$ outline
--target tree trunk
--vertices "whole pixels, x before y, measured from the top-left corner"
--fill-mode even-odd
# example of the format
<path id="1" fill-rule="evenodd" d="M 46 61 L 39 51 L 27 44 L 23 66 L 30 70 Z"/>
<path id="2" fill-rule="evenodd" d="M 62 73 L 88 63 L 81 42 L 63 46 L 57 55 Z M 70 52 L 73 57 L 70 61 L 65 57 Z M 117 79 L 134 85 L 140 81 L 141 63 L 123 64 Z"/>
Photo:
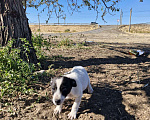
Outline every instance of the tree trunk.
<path id="1" fill-rule="evenodd" d="M 31 39 L 31 31 L 29 27 L 28 20 L 26 16 L 25 11 L 23 7 L 22 0 L 0 0 L 0 42 L 2 46 L 3 46 L 7 45 L 8 41 L 14 39 L 16 40 L 13 47 L 21 47 L 22 44 L 20 38 L 26 38 L 30 45 L 29 52 L 27 52 L 28 56 L 28 59 L 30 63 L 37 63 L 37 59 L 35 51 L 33 47 L 33 45 Z M 24 58 L 22 59 L 27 60 L 27 57 L 22 50 L 21 54 L 21 58 Z"/>

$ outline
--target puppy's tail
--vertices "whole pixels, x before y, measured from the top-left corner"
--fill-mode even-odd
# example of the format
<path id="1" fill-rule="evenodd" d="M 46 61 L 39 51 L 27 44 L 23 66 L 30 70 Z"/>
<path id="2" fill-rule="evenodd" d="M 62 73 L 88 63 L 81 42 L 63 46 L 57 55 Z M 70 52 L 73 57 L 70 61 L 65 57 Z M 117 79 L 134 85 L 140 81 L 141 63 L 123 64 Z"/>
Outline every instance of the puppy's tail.
<path id="1" fill-rule="evenodd" d="M 87 86 L 88 90 L 88 93 L 91 93 L 89 94 L 93 93 L 94 90 L 93 89 L 91 85 L 89 77 L 88 76 L 89 81 L 88 79 L 88 88 Z"/>
<path id="2" fill-rule="evenodd" d="M 88 85 L 88 93 L 91 93 L 89 94 L 93 93 L 94 90 L 93 89 L 90 83 Z"/>

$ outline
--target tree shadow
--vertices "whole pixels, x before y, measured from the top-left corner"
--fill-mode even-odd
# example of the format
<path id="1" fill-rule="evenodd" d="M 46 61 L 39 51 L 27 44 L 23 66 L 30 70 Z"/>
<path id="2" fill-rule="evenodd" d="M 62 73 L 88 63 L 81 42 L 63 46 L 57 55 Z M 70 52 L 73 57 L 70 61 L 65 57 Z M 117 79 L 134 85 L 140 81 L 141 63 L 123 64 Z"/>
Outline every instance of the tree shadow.
<path id="1" fill-rule="evenodd" d="M 150 54 L 150 49 L 149 44 L 133 43 L 128 44 L 126 43 L 115 43 L 97 42 L 89 42 L 91 43 L 86 43 L 86 46 L 90 46 L 101 45 L 102 48 L 103 46 L 105 50 L 106 49 L 117 52 L 118 54 L 118 57 L 117 55 L 112 57 L 113 56 L 108 56 L 108 58 L 91 58 L 84 60 L 80 60 L 78 61 L 74 60 L 74 57 L 64 57 L 61 55 L 56 56 L 52 56 L 52 58 L 46 60 L 46 62 L 44 61 L 45 66 L 47 66 L 53 64 L 53 68 L 56 69 L 60 68 L 61 65 L 61 68 L 72 68 L 72 67 L 80 65 L 84 67 L 92 65 L 109 64 L 137 64 L 143 62 L 150 61 L 150 58 L 146 57 Z M 146 54 L 145 56 L 138 57 L 134 59 L 129 57 L 129 53 L 128 55 L 129 49 L 138 49 L 143 50 L 147 53 Z M 119 54 L 124 54 L 124 57 L 121 57 Z"/>
<path id="2" fill-rule="evenodd" d="M 90 58 L 86 60 L 78 61 L 70 61 L 72 60 L 68 61 L 50 61 L 49 64 L 53 64 L 54 66 L 52 67 L 56 69 L 60 68 L 61 65 L 61 68 L 71 68 L 75 66 L 80 66 L 80 65 L 84 67 L 85 67 L 93 65 L 108 64 L 138 64 L 138 63 L 150 61 L 150 58 L 144 57 L 138 57 L 134 59 L 128 57 L 124 57 L 116 56 L 115 57 L 111 58 L 113 57 L 105 58 Z"/>
<path id="3" fill-rule="evenodd" d="M 143 86 L 141 87 L 137 87 L 133 89 L 129 89 L 129 88 L 122 91 L 128 91 L 130 95 L 131 94 L 134 95 L 138 95 L 140 94 L 136 91 L 141 90 L 145 91 L 147 97 L 150 104 L 150 91 L 149 93 L 150 89 L 150 76 L 148 76 L 148 78 L 138 81 L 133 81 L 135 82 L 130 81 L 126 81 L 122 83 L 116 84 L 116 85 L 120 86 L 124 86 L 125 89 L 127 85 L 135 83 L 133 84 L 137 84 Z"/>
<path id="4" fill-rule="evenodd" d="M 102 87 L 97 84 L 98 85 L 94 85 L 94 91 L 90 99 L 83 99 L 81 105 L 80 104 L 79 114 L 90 113 L 94 112 L 92 113 L 103 115 L 105 118 L 105 120 L 135 120 L 135 116 L 131 115 L 125 110 L 125 106 L 122 103 L 123 99 L 120 91 L 113 89 L 110 87 Z"/>
<path id="5" fill-rule="evenodd" d="M 148 95 L 149 104 L 150 102 L 150 78 L 142 80 L 142 82 L 140 83 L 144 84 L 144 87 L 141 89 L 145 91 L 146 95 L 147 97 Z"/>
<path id="6" fill-rule="evenodd" d="M 52 56 L 50 59 L 48 56 L 44 59 L 45 60 L 41 59 L 39 61 L 41 64 L 42 69 L 47 70 L 49 65 L 53 65 L 52 64 L 54 65 L 53 68 L 61 68 L 59 67 L 62 66 L 58 64 L 61 63 L 62 63 L 69 60 L 73 59 L 75 57 L 63 57 L 62 55 L 58 55 L 56 56 Z M 58 67 L 56 67 L 56 66 L 57 66 Z M 65 66 L 64 65 L 64 67 L 65 67 Z"/>

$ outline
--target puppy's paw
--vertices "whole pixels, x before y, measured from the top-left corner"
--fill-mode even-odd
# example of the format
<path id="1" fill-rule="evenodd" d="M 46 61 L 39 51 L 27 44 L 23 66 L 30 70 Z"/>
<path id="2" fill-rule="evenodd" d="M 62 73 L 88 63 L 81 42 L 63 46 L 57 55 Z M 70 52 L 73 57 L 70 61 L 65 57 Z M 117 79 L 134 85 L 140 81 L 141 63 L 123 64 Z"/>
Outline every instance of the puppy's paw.
<path id="1" fill-rule="evenodd" d="M 76 111 L 71 111 L 68 115 L 68 119 L 76 119 Z"/>
<path id="2" fill-rule="evenodd" d="M 56 106 L 56 109 L 55 107 L 54 112 L 55 116 L 56 114 L 60 114 L 61 110 L 62 110 L 61 106 Z"/>

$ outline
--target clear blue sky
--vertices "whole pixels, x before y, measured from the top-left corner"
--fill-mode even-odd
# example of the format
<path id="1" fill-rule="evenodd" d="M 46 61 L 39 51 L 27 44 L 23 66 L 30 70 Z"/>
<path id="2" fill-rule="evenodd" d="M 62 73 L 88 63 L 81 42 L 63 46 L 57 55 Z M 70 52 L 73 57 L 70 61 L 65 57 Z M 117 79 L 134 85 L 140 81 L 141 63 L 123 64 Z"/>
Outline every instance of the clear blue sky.
<path id="1" fill-rule="evenodd" d="M 150 22 L 150 0 L 143 0 L 143 2 L 139 2 L 139 0 L 121 0 L 117 5 L 118 8 L 122 9 L 123 14 L 122 21 L 123 24 L 129 24 L 130 10 L 132 7 L 132 24 L 143 23 L 145 23 Z M 108 23 L 104 23 L 104 22 L 101 17 L 101 12 L 99 15 L 98 19 L 96 20 L 96 12 L 92 10 L 91 11 L 86 7 L 83 8 L 79 10 L 81 12 L 74 12 L 72 16 L 68 11 L 66 6 L 64 9 L 65 10 L 66 18 L 66 23 L 89 23 L 95 21 L 100 24 L 103 25 L 116 25 L 117 23 L 117 19 L 120 19 L 120 11 L 118 12 L 113 12 L 114 15 L 110 15 L 109 13 L 104 17 L 107 22 Z M 38 14 L 40 11 L 44 6 L 42 6 L 38 11 L 33 8 L 27 8 L 27 16 L 29 19 L 29 23 L 38 23 Z M 47 12 L 47 11 L 40 13 L 40 23 L 47 23 L 44 21 L 48 19 Z M 58 20 L 57 19 L 55 15 L 56 14 L 52 15 L 49 21 L 49 23 L 57 23 Z M 64 23 L 64 19 L 59 19 L 60 23 Z M 67 0 L 61 0 L 61 2 L 66 3 Z M 79 0 L 77 1 L 81 1 L 83 0 Z M 66 5 L 67 7 L 67 4 Z"/>

